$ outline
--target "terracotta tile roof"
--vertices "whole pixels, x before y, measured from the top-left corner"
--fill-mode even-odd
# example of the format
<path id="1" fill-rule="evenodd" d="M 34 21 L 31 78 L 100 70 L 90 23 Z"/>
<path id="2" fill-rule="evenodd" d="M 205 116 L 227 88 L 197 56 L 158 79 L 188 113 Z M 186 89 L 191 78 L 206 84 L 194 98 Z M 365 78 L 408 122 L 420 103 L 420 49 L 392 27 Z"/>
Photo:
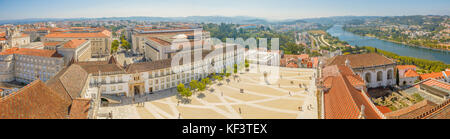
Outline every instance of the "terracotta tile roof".
<path id="1" fill-rule="evenodd" d="M 156 37 L 148 37 L 148 39 L 155 42 L 160 44 L 164 46 L 168 46 L 172 44 L 171 43 L 164 40 L 160 39 Z"/>
<path id="2" fill-rule="evenodd" d="M 369 53 L 367 54 L 359 54 L 345 55 L 337 56 L 331 59 L 331 61 L 329 61 L 328 65 L 345 65 L 345 61 L 348 59 L 350 62 L 351 69 L 352 68 L 358 68 L 367 67 L 378 66 L 382 65 L 395 64 L 395 62 L 393 60 L 379 54 L 375 53 Z"/>
<path id="3" fill-rule="evenodd" d="M 40 80 L 36 80 L 18 91 L 6 97 L 0 98 L 0 119 L 62 119 L 67 118 L 68 114 L 68 107 L 70 106 L 70 102 L 63 99 L 60 95 L 49 88 Z"/>
<path id="4" fill-rule="evenodd" d="M 63 42 L 46 42 L 45 41 L 44 46 L 56 46 L 62 43 Z"/>
<path id="5" fill-rule="evenodd" d="M 340 65 L 333 65 L 331 66 L 326 66 L 322 71 L 322 75 L 323 83 L 326 88 L 331 88 L 333 78 L 331 77 L 334 77 L 342 75 L 347 78 L 350 83 L 355 87 L 365 86 L 365 82 L 364 81 L 360 76 L 355 74 L 349 67 Z"/>
<path id="6" fill-rule="evenodd" d="M 317 57 L 313 57 L 312 59 L 314 63 L 313 62 L 313 67 L 318 67 L 319 63 L 319 58 Z"/>
<path id="7" fill-rule="evenodd" d="M 415 71 L 411 69 L 410 69 L 406 71 L 404 75 L 406 77 L 419 77 L 419 74 Z"/>
<path id="8" fill-rule="evenodd" d="M 135 63 L 131 64 L 127 67 L 126 72 L 129 73 L 141 72 L 150 71 L 154 70 L 167 68 L 171 67 L 171 65 L 172 59 L 166 59 L 164 60 L 160 60 L 149 62 Z"/>
<path id="9" fill-rule="evenodd" d="M 286 67 L 291 68 L 298 68 L 298 65 L 292 62 L 288 64 L 287 63 Z"/>
<path id="10" fill-rule="evenodd" d="M 426 100 L 420 102 L 410 106 L 393 112 L 387 113 L 384 115 L 389 119 L 412 119 L 418 116 L 419 116 L 425 112 L 428 111 L 437 106 L 436 104 L 430 101 Z"/>
<path id="11" fill-rule="evenodd" d="M 28 55 L 32 56 L 49 57 L 64 57 L 58 53 L 57 52 L 56 50 L 48 50 L 38 49 L 20 48 L 10 48 L 12 49 L 8 49 L 3 52 L 0 52 L 0 55 L 9 55 L 13 54 Z"/>
<path id="12" fill-rule="evenodd" d="M 444 71 L 445 75 L 450 78 L 450 71 Z"/>
<path id="13" fill-rule="evenodd" d="M 73 100 L 80 97 L 83 90 L 88 77 L 88 73 L 81 67 L 79 65 L 73 64 L 70 66 L 65 68 L 52 78 L 46 82 L 47 86 L 63 96 L 63 98 L 71 102 Z"/>
<path id="14" fill-rule="evenodd" d="M 107 33 L 100 32 L 98 33 L 51 33 L 45 36 L 47 38 L 102 38 L 111 37 L 106 34 Z"/>
<path id="15" fill-rule="evenodd" d="M 77 65 L 78 65 L 84 69 L 87 73 L 92 74 L 98 74 L 99 72 L 99 71 L 104 74 L 105 73 L 125 73 L 125 70 L 121 67 L 115 63 L 111 63 L 107 61 L 98 61 L 96 62 L 92 61 L 94 62 L 81 62 L 73 63 Z"/>
<path id="16" fill-rule="evenodd" d="M 450 84 L 445 82 L 439 81 L 435 79 L 431 79 L 433 78 L 429 79 L 415 86 L 418 87 L 419 87 L 420 84 L 424 84 L 429 86 L 433 86 L 448 90 L 450 90 Z"/>
<path id="17" fill-rule="evenodd" d="M 381 119 L 382 117 L 377 113 L 377 109 L 373 103 L 369 99 L 366 94 L 359 91 L 353 87 L 350 83 L 345 77 L 341 75 L 342 76 L 333 77 L 332 86 L 330 90 L 324 94 L 325 118 L 328 119 L 358 119 L 360 115 L 360 109 L 363 104 L 365 107 L 364 114 L 366 119 Z"/>
<path id="18" fill-rule="evenodd" d="M 322 77 L 325 78 L 332 76 L 339 76 L 340 74 L 345 75 L 354 75 L 354 72 L 349 67 L 342 65 L 330 65 L 332 66 L 327 66 L 323 68 L 322 73 Z"/>
<path id="19" fill-rule="evenodd" d="M 90 108 L 90 104 L 91 100 L 89 99 L 74 99 L 72 103 L 72 105 L 70 111 L 70 119 L 88 119 L 88 116 Z"/>
<path id="20" fill-rule="evenodd" d="M 65 48 L 77 48 L 89 40 L 83 39 L 74 39 L 72 40 L 71 40 L 67 42 L 62 46 Z"/>
<path id="21" fill-rule="evenodd" d="M 304 59 L 308 59 L 309 57 L 309 55 L 308 54 L 294 55 L 285 54 L 284 57 L 285 58 L 289 59 L 291 58 L 300 59 L 298 58 Z"/>
<path id="22" fill-rule="evenodd" d="M 431 110 L 426 112 L 418 117 L 415 118 L 420 119 L 450 119 L 450 99 L 448 99 L 448 100 L 432 109 Z"/>
<path id="23" fill-rule="evenodd" d="M 392 112 L 388 107 L 380 106 L 376 106 L 378 110 L 384 114 L 387 113 Z"/>
<path id="24" fill-rule="evenodd" d="M 435 72 L 433 73 L 425 74 L 421 74 L 420 76 L 421 80 L 424 80 L 432 78 L 435 79 L 440 79 L 445 78 L 442 72 Z"/>
<path id="25" fill-rule="evenodd" d="M 5 38 L 0 37 L 0 41 L 3 41 L 7 39 Z"/>
<path id="26" fill-rule="evenodd" d="M 398 64 L 397 69 L 401 70 L 402 69 L 414 69 L 418 68 L 414 65 L 399 65 Z"/>

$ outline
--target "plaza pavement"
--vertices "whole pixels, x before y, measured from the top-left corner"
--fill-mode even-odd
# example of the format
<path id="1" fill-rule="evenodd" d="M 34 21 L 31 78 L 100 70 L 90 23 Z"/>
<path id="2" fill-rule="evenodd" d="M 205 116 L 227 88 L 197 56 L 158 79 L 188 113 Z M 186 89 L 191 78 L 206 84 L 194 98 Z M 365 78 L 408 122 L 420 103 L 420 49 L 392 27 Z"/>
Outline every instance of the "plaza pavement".
<path id="1" fill-rule="evenodd" d="M 232 82 L 228 84 L 224 79 L 221 83 L 217 82 L 209 86 L 207 91 L 193 93 L 190 104 L 178 103 L 176 89 L 160 92 L 135 99 L 134 102 L 143 102 L 144 106 L 139 106 L 125 100 L 123 105 L 101 107 L 98 113 L 106 113 L 113 112 L 113 119 L 179 119 L 177 118 L 186 119 L 317 119 L 318 117 L 315 81 L 315 70 L 311 69 L 300 69 L 280 68 L 281 77 L 278 81 L 268 85 L 264 80 L 263 74 L 249 73 L 235 74 L 239 76 L 235 81 L 231 75 L 228 79 Z M 240 93 L 240 89 L 244 89 L 244 93 Z M 302 112 L 298 109 L 302 106 Z M 300 83 L 302 87 L 298 87 Z"/>

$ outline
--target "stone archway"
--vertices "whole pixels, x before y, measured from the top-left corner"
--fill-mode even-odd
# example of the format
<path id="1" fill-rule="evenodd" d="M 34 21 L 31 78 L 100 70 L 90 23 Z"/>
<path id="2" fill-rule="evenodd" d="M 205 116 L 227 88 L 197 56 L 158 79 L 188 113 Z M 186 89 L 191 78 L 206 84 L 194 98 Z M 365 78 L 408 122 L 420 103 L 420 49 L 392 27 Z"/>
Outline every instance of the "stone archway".
<path id="1" fill-rule="evenodd" d="M 379 82 L 383 81 L 383 72 L 382 71 L 378 71 L 377 74 L 377 82 Z"/>
<path id="2" fill-rule="evenodd" d="M 393 70 L 391 69 L 389 69 L 387 73 L 387 79 L 389 80 L 393 79 Z"/>
<path id="3" fill-rule="evenodd" d="M 367 83 L 371 83 L 371 78 L 372 76 L 370 72 L 366 73 L 364 78 Z"/>

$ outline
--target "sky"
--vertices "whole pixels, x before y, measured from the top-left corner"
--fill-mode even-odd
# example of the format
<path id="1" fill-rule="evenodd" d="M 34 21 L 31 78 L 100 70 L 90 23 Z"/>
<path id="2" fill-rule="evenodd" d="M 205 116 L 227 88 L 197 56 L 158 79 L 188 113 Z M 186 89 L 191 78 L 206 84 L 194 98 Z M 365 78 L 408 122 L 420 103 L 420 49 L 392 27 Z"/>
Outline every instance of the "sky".
<path id="1" fill-rule="evenodd" d="M 0 0 L 0 20 L 35 18 L 75 18 L 84 17 L 88 18 L 99 17 L 117 17 L 140 16 L 167 17 L 206 16 L 248 16 L 259 17 L 273 20 L 339 16 L 391 16 L 414 15 L 450 15 L 450 0 Z"/>

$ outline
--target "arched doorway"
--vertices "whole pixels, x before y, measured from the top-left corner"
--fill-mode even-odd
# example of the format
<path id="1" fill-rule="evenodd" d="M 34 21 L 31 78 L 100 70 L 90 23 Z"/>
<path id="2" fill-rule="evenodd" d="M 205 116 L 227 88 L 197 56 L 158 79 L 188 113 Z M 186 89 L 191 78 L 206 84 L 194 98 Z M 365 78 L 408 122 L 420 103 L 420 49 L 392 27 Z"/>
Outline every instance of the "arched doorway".
<path id="1" fill-rule="evenodd" d="M 387 77 L 388 81 L 389 80 L 393 79 L 393 70 L 389 69 L 391 70 L 388 70 Z"/>
<path id="2" fill-rule="evenodd" d="M 138 86 L 134 86 L 134 94 L 135 96 L 140 94 L 141 92 L 140 91 L 140 87 Z"/>
<path id="3" fill-rule="evenodd" d="M 365 79 L 367 83 L 371 83 L 371 73 L 366 73 L 365 75 Z"/>
<path id="4" fill-rule="evenodd" d="M 377 82 L 379 82 L 383 80 L 383 75 L 382 71 L 378 71 L 380 72 L 377 72 Z"/>

